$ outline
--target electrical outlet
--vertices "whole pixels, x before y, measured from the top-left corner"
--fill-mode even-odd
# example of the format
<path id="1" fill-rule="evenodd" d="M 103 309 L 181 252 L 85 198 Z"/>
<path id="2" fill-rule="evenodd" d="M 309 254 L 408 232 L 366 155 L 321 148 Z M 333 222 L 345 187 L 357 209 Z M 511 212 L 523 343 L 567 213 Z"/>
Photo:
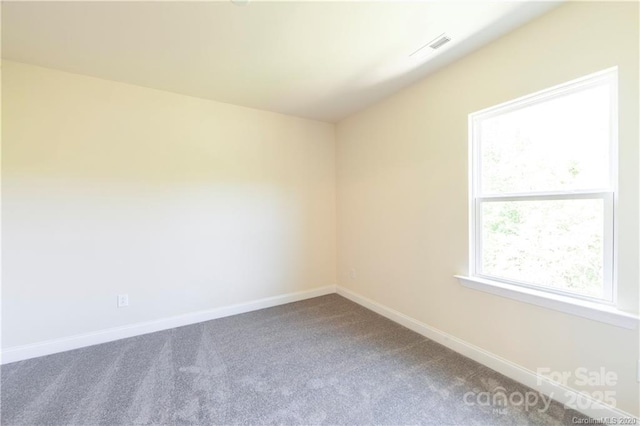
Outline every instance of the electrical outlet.
<path id="1" fill-rule="evenodd" d="M 129 301 L 128 294 L 119 294 L 117 297 L 117 305 L 120 309 L 122 307 L 126 307 L 129 305 Z"/>
<path id="2" fill-rule="evenodd" d="M 357 273 L 355 268 L 351 268 L 349 272 L 349 278 L 353 280 L 357 278 Z"/>

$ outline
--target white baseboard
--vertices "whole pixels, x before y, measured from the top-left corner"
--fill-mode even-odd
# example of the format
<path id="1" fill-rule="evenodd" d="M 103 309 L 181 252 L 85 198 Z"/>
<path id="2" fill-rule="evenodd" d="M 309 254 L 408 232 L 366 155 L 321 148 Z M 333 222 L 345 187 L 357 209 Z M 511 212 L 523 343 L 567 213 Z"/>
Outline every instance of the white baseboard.
<path id="1" fill-rule="evenodd" d="M 581 401 L 580 407 L 589 407 L 575 409 L 595 419 L 604 417 L 627 418 L 636 418 L 631 414 L 600 402 L 583 394 L 576 390 L 552 381 L 547 378 L 521 366 L 447 333 L 421 322 L 343 287 L 337 285 L 336 290 L 338 294 L 401 325 L 451 349 L 549 397 L 563 404 L 567 404 L 573 401 Z"/>
<path id="2" fill-rule="evenodd" d="M 7 348 L 2 350 L 0 358 L 0 364 L 5 364 L 80 348 L 164 330 L 262 309 L 303 300 L 324 295 L 336 293 L 336 285 L 331 285 L 306 291 L 296 292 L 223 307 L 150 321 L 88 333 L 26 345 Z"/>

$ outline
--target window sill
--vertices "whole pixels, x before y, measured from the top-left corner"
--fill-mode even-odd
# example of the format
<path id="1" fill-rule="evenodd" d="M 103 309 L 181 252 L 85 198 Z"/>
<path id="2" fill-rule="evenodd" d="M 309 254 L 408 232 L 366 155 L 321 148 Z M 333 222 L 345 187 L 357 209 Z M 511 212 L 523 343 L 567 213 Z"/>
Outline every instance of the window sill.
<path id="1" fill-rule="evenodd" d="M 463 286 L 477 290 L 551 309 L 605 323 L 628 329 L 636 329 L 640 320 L 638 316 L 619 310 L 613 307 L 591 302 L 574 299 L 568 297 L 502 283 L 482 278 L 455 275 Z"/>

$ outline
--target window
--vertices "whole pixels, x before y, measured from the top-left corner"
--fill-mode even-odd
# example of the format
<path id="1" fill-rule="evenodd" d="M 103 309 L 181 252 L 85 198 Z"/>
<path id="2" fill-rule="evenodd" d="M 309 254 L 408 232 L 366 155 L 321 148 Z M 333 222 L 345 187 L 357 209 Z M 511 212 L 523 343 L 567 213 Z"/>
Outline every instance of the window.
<path id="1" fill-rule="evenodd" d="M 617 95 L 617 69 L 611 69 L 488 109 L 470 115 L 470 209 L 471 213 L 470 272 L 472 277 L 600 303 L 614 303 L 614 209 L 616 197 Z"/>

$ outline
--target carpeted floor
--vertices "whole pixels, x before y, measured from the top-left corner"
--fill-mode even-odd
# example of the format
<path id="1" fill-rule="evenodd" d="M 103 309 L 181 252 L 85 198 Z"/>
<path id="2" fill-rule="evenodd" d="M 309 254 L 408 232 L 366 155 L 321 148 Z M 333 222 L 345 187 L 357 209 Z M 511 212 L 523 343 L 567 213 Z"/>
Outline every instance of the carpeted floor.
<path id="1" fill-rule="evenodd" d="M 458 425 L 571 424 L 572 417 L 581 415 L 554 402 L 544 411 L 545 402 L 540 398 L 537 406 L 525 408 L 524 404 L 500 404 L 505 398 L 497 398 L 493 406 L 486 404 L 489 395 L 527 393 L 532 391 L 485 367 L 355 304 L 337 295 L 330 295 L 291 304 L 6 365 L 1 368 L 2 425 L 76 425 L 273 424 L 390 425 L 411 424 Z"/>

